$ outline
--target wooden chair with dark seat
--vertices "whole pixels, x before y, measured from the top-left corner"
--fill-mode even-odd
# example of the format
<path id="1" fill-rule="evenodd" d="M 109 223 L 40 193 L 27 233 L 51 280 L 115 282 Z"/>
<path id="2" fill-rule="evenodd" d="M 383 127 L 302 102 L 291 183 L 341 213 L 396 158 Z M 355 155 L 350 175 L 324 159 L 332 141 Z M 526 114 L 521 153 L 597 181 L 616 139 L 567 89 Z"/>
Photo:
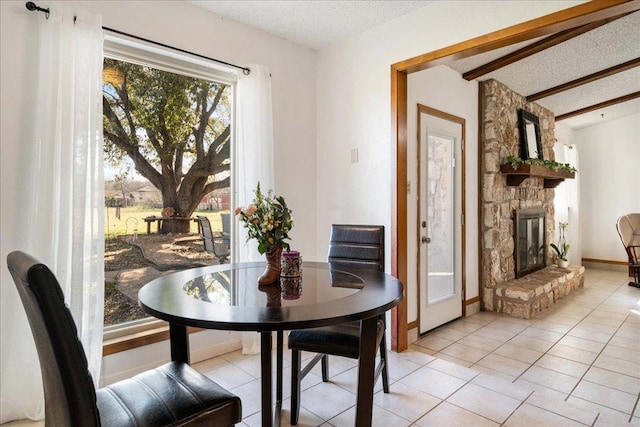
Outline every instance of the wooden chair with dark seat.
<path id="1" fill-rule="evenodd" d="M 78 338 L 76 326 L 69 310 L 65 304 L 62 290 L 56 278 L 48 268 L 29 255 L 18 251 L 8 254 L 8 266 L 25 309 L 34 338 L 41 368 L 45 400 L 45 422 L 47 426 L 91 427 L 104 426 L 132 427 L 185 426 L 231 426 L 241 421 L 241 402 L 239 398 L 184 363 L 172 362 L 142 373 L 132 378 L 115 383 L 96 391 L 89 371 L 85 352 Z"/>
<path id="2" fill-rule="evenodd" d="M 628 257 L 629 267 L 629 276 L 634 277 L 634 282 L 630 282 L 629 286 L 637 287 L 640 288 L 640 213 L 630 213 L 619 218 L 616 225 L 618 233 L 621 239 Z"/>
<path id="3" fill-rule="evenodd" d="M 288 338 L 288 345 L 292 352 L 291 405 L 291 424 L 296 425 L 299 417 L 301 386 L 301 381 L 319 361 L 322 361 L 322 380 L 327 383 L 329 377 L 328 366 L 328 355 L 340 356 L 355 359 L 359 359 L 360 333 L 360 322 L 352 322 L 344 324 L 318 328 L 290 331 Z M 371 269 L 383 272 L 385 267 L 384 254 L 384 226 L 358 225 L 332 225 L 328 259 L 331 269 L 348 271 L 360 269 Z M 378 319 L 376 339 L 376 346 L 379 347 L 380 359 L 375 371 L 374 385 L 382 373 L 383 392 L 389 393 L 385 328 L 385 318 L 382 314 Z M 301 351 L 317 353 L 303 369 L 301 359 Z"/>
<path id="4" fill-rule="evenodd" d="M 223 232 L 216 235 L 213 233 L 209 219 L 205 216 L 195 216 L 199 224 L 199 230 L 204 243 L 205 251 L 213 254 L 218 260 L 220 264 L 226 263 L 230 255 L 230 233 L 224 231 L 225 228 L 229 229 L 229 214 L 222 214 Z M 225 227 L 225 220 L 224 215 L 228 215 L 226 219 L 227 223 Z"/>

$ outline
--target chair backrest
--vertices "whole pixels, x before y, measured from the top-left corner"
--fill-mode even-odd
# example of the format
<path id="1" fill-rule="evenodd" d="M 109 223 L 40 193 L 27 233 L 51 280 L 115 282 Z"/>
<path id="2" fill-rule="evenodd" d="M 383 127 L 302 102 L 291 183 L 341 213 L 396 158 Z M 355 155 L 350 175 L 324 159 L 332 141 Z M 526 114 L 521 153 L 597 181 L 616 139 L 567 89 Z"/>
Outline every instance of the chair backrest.
<path id="1" fill-rule="evenodd" d="M 56 278 L 48 268 L 29 255 L 22 252 L 17 251 L 9 254 L 7 260 L 8 266 L 23 304 L 35 342 L 42 372 L 45 401 L 45 415 L 47 425 L 62 426 L 101 426 L 96 401 L 96 395 L 93 381 L 88 370 L 88 364 L 84 350 L 78 338 L 76 326 L 70 311 L 65 304 L 62 290 Z"/>
<path id="2" fill-rule="evenodd" d="M 222 231 L 223 235 L 230 236 L 231 232 L 230 215 L 229 213 L 222 213 L 221 216 L 222 227 Z"/>
<path id="3" fill-rule="evenodd" d="M 354 225 L 334 224 L 332 226 L 328 256 L 328 260 L 333 268 L 356 268 L 371 269 L 380 271 L 384 271 L 385 265 L 385 243 L 384 226 L 374 225 Z"/>
<path id="4" fill-rule="evenodd" d="M 200 225 L 199 229 L 204 242 L 205 251 L 210 253 L 214 253 L 215 247 L 214 249 L 213 234 L 209 219 L 205 216 L 196 216 L 197 219 Z"/>
<path id="5" fill-rule="evenodd" d="M 629 213 L 631 214 L 624 215 L 619 218 L 617 222 L 617 230 L 625 248 L 631 246 L 640 246 L 640 213 Z"/>

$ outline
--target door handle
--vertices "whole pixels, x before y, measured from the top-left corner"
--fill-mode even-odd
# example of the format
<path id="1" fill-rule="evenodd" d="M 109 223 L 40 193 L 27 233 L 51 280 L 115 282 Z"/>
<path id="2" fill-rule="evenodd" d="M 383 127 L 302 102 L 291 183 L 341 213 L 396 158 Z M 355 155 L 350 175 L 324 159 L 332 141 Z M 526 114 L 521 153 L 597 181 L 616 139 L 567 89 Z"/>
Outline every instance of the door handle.
<path id="1" fill-rule="evenodd" d="M 430 243 L 431 241 L 432 240 L 428 237 L 424 236 L 421 238 L 421 242 L 424 243 Z"/>

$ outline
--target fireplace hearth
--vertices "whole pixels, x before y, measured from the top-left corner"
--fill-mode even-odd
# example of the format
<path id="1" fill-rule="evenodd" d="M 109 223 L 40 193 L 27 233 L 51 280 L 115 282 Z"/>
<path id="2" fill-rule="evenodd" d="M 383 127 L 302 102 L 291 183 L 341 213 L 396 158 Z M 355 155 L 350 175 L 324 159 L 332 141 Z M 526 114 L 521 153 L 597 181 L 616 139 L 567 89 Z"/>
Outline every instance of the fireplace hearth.
<path id="1" fill-rule="evenodd" d="M 526 209 L 516 209 L 514 217 L 514 224 L 515 234 L 514 238 L 515 248 L 515 275 L 517 279 L 537 270 L 544 268 L 546 264 L 546 240 L 545 235 L 546 225 L 545 210 L 542 208 L 530 208 Z"/>

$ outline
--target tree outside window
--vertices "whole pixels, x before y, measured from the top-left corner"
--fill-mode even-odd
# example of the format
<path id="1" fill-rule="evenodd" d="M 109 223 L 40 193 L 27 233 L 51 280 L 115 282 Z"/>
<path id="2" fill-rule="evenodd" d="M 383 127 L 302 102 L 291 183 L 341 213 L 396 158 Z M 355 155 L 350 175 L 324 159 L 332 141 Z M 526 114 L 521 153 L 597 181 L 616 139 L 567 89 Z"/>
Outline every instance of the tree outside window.
<path id="1" fill-rule="evenodd" d="M 112 192 L 104 203 L 106 207 L 122 208 L 138 205 L 155 209 L 158 216 L 163 212 L 171 212 L 172 217 L 189 218 L 201 207 L 211 209 L 214 204 L 218 209 L 224 196 L 228 195 L 231 182 L 231 141 L 232 87 L 228 84 L 165 71 L 148 66 L 135 64 L 106 57 L 104 61 L 103 84 L 103 124 L 105 163 L 114 173 L 108 185 Z M 187 221 L 163 221 L 159 233 L 190 233 L 192 223 Z M 107 240 L 117 240 L 118 235 L 136 233 L 144 227 L 142 216 L 126 225 L 126 232 L 105 229 Z M 105 288 L 105 304 L 110 293 L 118 290 L 117 276 Z M 119 316 L 128 320 L 140 317 L 141 313 Z"/>

